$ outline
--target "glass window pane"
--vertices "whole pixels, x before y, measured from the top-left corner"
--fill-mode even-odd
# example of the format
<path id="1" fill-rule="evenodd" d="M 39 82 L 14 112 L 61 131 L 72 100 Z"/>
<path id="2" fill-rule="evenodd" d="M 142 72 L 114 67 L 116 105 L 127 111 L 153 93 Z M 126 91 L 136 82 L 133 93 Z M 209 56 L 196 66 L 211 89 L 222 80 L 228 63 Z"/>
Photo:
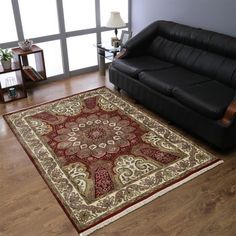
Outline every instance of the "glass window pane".
<path id="1" fill-rule="evenodd" d="M 68 52 L 69 62 L 70 71 L 74 70 L 88 67 L 92 66 L 97 65 L 97 59 L 96 46 L 95 48 L 96 42 L 96 34 L 89 34 L 87 35 L 71 37 L 67 39 Z"/>
<path id="2" fill-rule="evenodd" d="M 95 1 L 93 0 L 85 0 L 87 1 L 81 0 L 63 0 L 63 2 L 65 21 L 66 31 L 72 31 L 84 29 L 94 28 L 96 27 L 95 16 Z"/>
<path id="3" fill-rule="evenodd" d="M 31 38 L 50 35 L 59 33 L 58 20 L 57 9 L 56 0 L 42 0 L 38 1 L 26 0 L 19 0 L 19 3 L 21 16 L 23 28 L 25 38 Z"/>
<path id="4" fill-rule="evenodd" d="M 128 0 L 118 0 L 120 1 L 114 0 L 100 0 L 101 16 L 101 25 L 104 26 L 105 26 L 109 18 L 111 10 L 112 11 L 119 11 L 122 19 L 124 20 L 124 22 L 128 23 Z"/>
<path id="5" fill-rule="evenodd" d="M 41 43 L 37 43 L 37 47 L 38 46 L 43 49 L 45 62 L 46 71 L 47 77 L 63 74 L 63 67 L 61 49 L 61 45 L 59 40 L 56 40 L 54 41 L 45 42 Z M 33 66 L 34 67 L 35 66 L 35 62 L 34 57 L 32 57 L 28 56 L 29 61 L 29 65 Z"/>
<path id="6" fill-rule="evenodd" d="M 108 30 L 110 31 L 105 31 L 101 33 L 101 37 L 102 43 L 107 43 L 111 42 L 111 38 L 114 37 L 115 37 L 115 35 L 114 30 Z M 119 33 L 120 33 L 118 29 L 118 39 L 119 37 Z"/>
<path id="7" fill-rule="evenodd" d="M 3 0 L 5 1 L 1 1 L 1 11 L 0 15 L 1 29 L 0 43 L 10 42 L 13 41 L 17 41 L 17 35 L 14 18 L 12 7 L 11 0 Z"/>

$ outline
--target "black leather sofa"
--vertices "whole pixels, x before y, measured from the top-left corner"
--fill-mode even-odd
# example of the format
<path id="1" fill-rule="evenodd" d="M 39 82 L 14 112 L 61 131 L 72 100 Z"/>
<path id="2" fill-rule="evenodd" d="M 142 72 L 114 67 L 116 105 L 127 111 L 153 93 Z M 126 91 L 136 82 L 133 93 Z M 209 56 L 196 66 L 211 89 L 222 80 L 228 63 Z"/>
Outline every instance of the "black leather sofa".
<path id="1" fill-rule="evenodd" d="M 147 27 L 127 42 L 123 50 L 120 54 L 112 63 L 109 68 L 109 80 L 118 88 L 124 90 L 133 98 L 148 108 L 164 117 L 219 148 L 224 149 L 235 146 L 236 140 L 236 38 L 218 33 L 167 21 L 156 21 Z"/>

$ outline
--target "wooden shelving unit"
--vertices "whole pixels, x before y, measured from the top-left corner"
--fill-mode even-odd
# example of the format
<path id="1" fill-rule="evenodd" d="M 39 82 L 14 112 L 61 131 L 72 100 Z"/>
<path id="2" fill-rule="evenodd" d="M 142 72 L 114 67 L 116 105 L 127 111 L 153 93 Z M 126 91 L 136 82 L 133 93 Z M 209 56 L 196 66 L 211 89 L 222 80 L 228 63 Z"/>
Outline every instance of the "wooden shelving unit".
<path id="1" fill-rule="evenodd" d="M 37 82 L 47 79 L 46 74 L 45 64 L 43 50 L 36 45 L 33 45 L 30 51 L 24 51 L 19 48 L 14 48 L 12 49 L 14 60 L 9 70 L 4 70 L 0 64 L 0 98 L 3 102 L 7 102 L 27 97 L 26 83 L 29 81 Z M 29 57 L 34 57 L 34 66 L 29 65 Z M 16 94 L 15 96 L 11 96 L 11 92 L 10 94 L 9 91 L 13 87 Z"/>
<path id="2" fill-rule="evenodd" d="M 36 45 L 33 45 L 30 51 L 23 51 L 22 49 L 18 48 L 13 48 L 12 50 L 14 57 L 14 61 L 20 64 L 20 66 L 23 72 L 23 75 L 26 81 L 29 80 L 36 82 L 37 81 L 47 80 L 46 73 L 45 64 L 43 50 Z M 33 54 L 34 56 L 36 68 L 33 68 L 29 63 L 28 57 Z"/>

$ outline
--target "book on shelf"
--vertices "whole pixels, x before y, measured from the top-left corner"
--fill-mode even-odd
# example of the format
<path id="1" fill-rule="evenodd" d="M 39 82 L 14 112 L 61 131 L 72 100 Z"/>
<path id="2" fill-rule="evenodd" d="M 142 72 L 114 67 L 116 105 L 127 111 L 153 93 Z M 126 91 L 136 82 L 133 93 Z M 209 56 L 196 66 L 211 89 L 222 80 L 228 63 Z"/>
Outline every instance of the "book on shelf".
<path id="1" fill-rule="evenodd" d="M 24 72 L 28 77 L 30 79 L 33 81 L 38 81 L 46 79 L 38 72 L 32 67 L 30 66 L 23 66 L 23 70 Z"/>

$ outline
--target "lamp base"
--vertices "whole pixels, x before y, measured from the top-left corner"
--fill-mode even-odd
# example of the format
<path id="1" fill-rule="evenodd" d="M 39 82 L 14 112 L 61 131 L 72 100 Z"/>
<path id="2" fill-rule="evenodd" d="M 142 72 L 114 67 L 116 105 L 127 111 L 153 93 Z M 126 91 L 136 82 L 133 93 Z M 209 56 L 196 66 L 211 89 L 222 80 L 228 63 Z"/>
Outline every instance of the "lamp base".
<path id="1" fill-rule="evenodd" d="M 120 42 L 118 38 L 116 37 L 111 37 L 111 45 L 115 47 L 119 47 Z"/>

